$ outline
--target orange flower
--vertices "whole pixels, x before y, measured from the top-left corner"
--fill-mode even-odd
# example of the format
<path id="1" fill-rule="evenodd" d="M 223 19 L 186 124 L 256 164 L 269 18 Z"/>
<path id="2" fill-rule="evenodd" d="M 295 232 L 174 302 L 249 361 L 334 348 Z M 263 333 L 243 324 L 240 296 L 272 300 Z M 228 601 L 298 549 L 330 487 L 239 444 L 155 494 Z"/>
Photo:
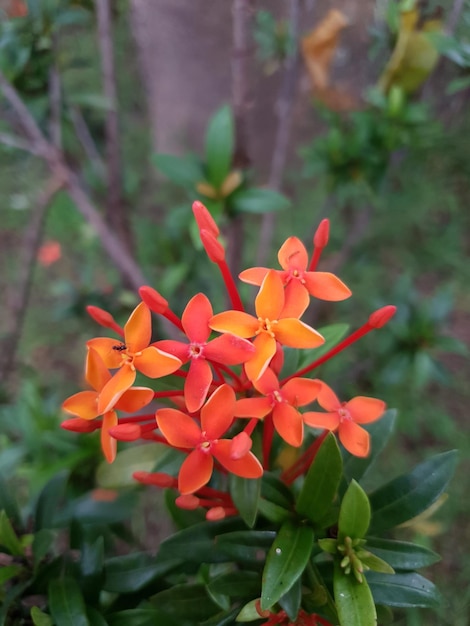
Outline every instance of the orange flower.
<path id="1" fill-rule="evenodd" d="M 101 443 L 103 451 L 108 462 L 112 462 L 116 454 L 116 440 L 110 436 L 109 430 L 119 423 L 115 409 L 130 413 L 134 413 L 151 402 L 154 396 L 153 389 L 142 387 L 133 387 L 124 392 L 114 405 L 105 411 L 99 410 L 99 400 L 102 389 L 108 384 L 112 377 L 102 359 L 96 350 L 90 347 L 87 355 L 85 376 L 87 381 L 94 390 L 80 392 L 69 397 L 62 405 L 63 410 L 70 414 L 86 420 L 92 420 L 103 414 L 103 421 L 101 431 Z"/>
<path id="2" fill-rule="evenodd" d="M 209 342 L 208 341 L 211 332 L 209 321 L 213 315 L 212 307 L 207 297 L 200 292 L 190 300 L 183 313 L 181 319 L 183 328 L 190 343 L 171 340 L 163 340 L 152 344 L 157 348 L 174 355 L 184 363 L 191 361 L 184 387 L 184 395 L 187 409 L 191 413 L 198 411 L 206 399 L 208 391 L 213 379 L 213 373 L 208 360 L 227 365 L 234 365 L 246 362 L 252 357 L 255 349 L 252 343 L 245 339 L 228 334 L 224 334 Z"/>
<path id="3" fill-rule="evenodd" d="M 178 358 L 149 345 L 151 338 L 151 313 L 146 304 L 142 302 L 135 309 L 124 327 L 124 342 L 120 345 L 115 339 L 101 337 L 90 340 L 87 345 L 98 352 L 108 368 L 120 370 L 103 386 L 99 397 L 98 408 L 100 414 L 105 413 L 113 407 L 119 399 L 133 384 L 136 378 L 136 370 L 151 378 L 157 378 L 168 375 L 176 371 L 182 364 Z"/>
<path id="4" fill-rule="evenodd" d="M 261 377 L 276 351 L 276 341 L 285 346 L 297 348 L 314 348 L 324 343 L 324 338 L 315 330 L 298 319 L 303 311 L 297 310 L 294 315 L 293 307 L 285 303 L 285 291 L 279 273 L 274 270 L 268 270 L 262 281 L 260 289 L 255 301 L 256 317 L 244 312 L 232 310 L 220 313 L 211 318 L 208 325 L 214 330 L 226 333 L 230 333 L 243 338 L 254 337 L 255 354 L 245 365 L 245 371 L 248 378 L 253 381 Z"/>
<path id="5" fill-rule="evenodd" d="M 281 387 L 274 372 L 269 367 L 258 380 L 253 382 L 254 388 L 266 397 L 260 398 L 245 398 L 237 401 L 235 411 L 236 417 L 263 418 L 272 411 L 274 427 L 281 437 L 289 444 L 295 447 L 300 446 L 303 440 L 303 416 L 296 407 L 307 405 L 315 400 L 321 388 L 321 382 L 305 378 L 293 378 Z"/>
<path id="6" fill-rule="evenodd" d="M 261 464 L 251 451 L 247 450 L 242 454 L 233 453 L 231 439 L 219 439 L 229 428 L 233 422 L 236 398 L 233 389 L 225 383 L 213 393 L 201 410 L 201 426 L 184 412 L 170 408 L 164 408 L 157 411 L 156 416 L 158 426 L 170 445 L 185 449 L 192 449 L 180 468 L 178 480 L 178 487 L 182 495 L 194 493 L 209 482 L 213 471 L 214 458 L 227 470 L 232 473 L 247 478 L 259 478 L 263 472 Z"/>
<path id="7" fill-rule="evenodd" d="M 282 282 L 286 287 L 286 301 L 292 309 L 292 316 L 296 317 L 294 312 L 299 310 L 301 315 L 309 304 L 310 295 L 323 300 L 332 301 L 339 301 L 350 297 L 352 291 L 338 278 L 334 274 L 326 272 L 307 271 L 308 261 L 308 253 L 303 243 L 296 237 L 291 236 L 287 239 L 281 247 L 278 253 L 278 260 L 283 270 L 275 270 L 281 278 Z M 254 267 L 241 272 L 239 276 L 241 280 L 250 284 L 260 285 L 270 269 L 261 267 Z"/>
<path id="8" fill-rule="evenodd" d="M 374 422 L 379 419 L 385 411 L 386 406 L 383 401 L 375 398 L 360 396 L 354 398 L 348 402 L 341 402 L 331 388 L 321 382 L 322 387 L 318 395 L 317 400 L 321 407 L 325 409 L 328 413 L 314 412 L 306 412 L 303 416 L 304 422 L 308 425 L 315 428 L 322 428 L 333 431 L 338 430 L 339 439 L 345 448 L 352 454 L 359 457 L 365 457 L 369 454 L 370 442 L 369 433 L 358 425 Z"/>

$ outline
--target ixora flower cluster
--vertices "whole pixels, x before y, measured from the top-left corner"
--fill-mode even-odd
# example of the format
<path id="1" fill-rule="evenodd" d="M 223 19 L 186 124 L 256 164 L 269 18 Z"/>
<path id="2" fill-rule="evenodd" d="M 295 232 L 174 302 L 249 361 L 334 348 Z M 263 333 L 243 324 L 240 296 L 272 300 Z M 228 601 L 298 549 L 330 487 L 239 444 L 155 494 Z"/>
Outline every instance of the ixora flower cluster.
<path id="1" fill-rule="evenodd" d="M 193 208 L 203 245 L 211 261 L 219 266 L 233 309 L 214 314 L 209 298 L 200 292 L 190 300 L 180 318 L 170 309 L 167 301 L 151 287 L 144 286 L 139 290 L 142 301 L 134 310 L 124 327 L 119 326 L 110 314 L 96 307 L 88 307 L 89 314 L 99 324 L 115 331 L 119 338 L 98 337 L 87 342 L 86 379 L 93 390 L 78 392 L 63 403 L 63 410 L 74 417 L 62 423 L 63 428 L 79 432 L 90 432 L 100 428 L 102 448 L 108 463 L 115 459 L 117 441 L 157 441 L 185 453 L 177 478 L 163 473 L 136 472 L 133 477 L 145 484 L 177 488 L 180 494 L 175 503 L 183 509 L 205 507 L 207 520 L 215 520 L 238 513 L 227 490 L 208 486 L 214 471 L 250 479 L 260 478 L 270 468 L 273 439 L 278 436 L 290 446 L 301 448 L 308 428 L 323 430 L 283 473 L 282 478 L 288 485 L 307 471 L 323 439 L 332 430 L 351 454 L 364 458 L 369 452 L 369 434 L 361 425 L 378 420 L 385 411 L 385 403 L 379 399 L 360 396 L 343 403 L 325 382 L 309 376 L 316 368 L 369 332 L 384 325 L 395 314 L 395 307 L 387 306 L 375 311 L 361 328 L 298 371 L 283 377 L 285 348 L 314 350 L 326 342 L 321 334 L 301 320 L 312 297 L 330 301 L 342 301 L 351 295 L 349 288 L 332 273 L 315 271 L 329 236 L 329 220 L 323 220 L 315 234 L 313 255 L 309 262 L 307 250 L 297 237 L 288 238 L 278 252 L 281 269 L 253 268 L 243 271 L 238 278 L 259 288 L 254 305 L 255 315 L 246 311 L 225 259 L 225 250 L 219 239 L 219 229 L 207 209 L 196 201 Z M 181 333 L 181 339 L 166 339 L 152 342 L 151 312 L 164 317 Z M 152 379 L 167 378 L 164 389 L 156 391 L 150 387 L 134 386 L 138 373 Z M 142 409 L 156 401 L 173 405 L 145 413 Z M 260 444 L 254 449 L 253 438 L 256 429 Z"/>

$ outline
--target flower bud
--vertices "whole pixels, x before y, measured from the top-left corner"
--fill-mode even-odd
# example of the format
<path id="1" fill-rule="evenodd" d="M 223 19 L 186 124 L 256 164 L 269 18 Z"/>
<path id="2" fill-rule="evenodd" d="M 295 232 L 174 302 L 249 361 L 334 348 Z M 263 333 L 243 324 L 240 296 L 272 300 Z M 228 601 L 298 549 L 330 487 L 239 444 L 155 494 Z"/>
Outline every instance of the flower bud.
<path id="1" fill-rule="evenodd" d="M 323 248 L 327 246 L 329 238 L 329 231 L 330 225 L 329 220 L 325 218 L 320 223 L 314 235 L 313 242 L 316 248 Z"/>
<path id="2" fill-rule="evenodd" d="M 187 510 L 194 510 L 198 508 L 200 504 L 200 499 L 196 496 L 192 494 L 186 495 L 181 495 L 176 498 L 175 503 L 179 508 Z"/>
<path id="3" fill-rule="evenodd" d="M 216 239 L 220 233 L 219 229 L 217 225 L 212 216 L 206 207 L 199 201 L 195 201 L 192 206 L 193 213 L 200 231 L 205 230 L 209 231 Z"/>
<path id="4" fill-rule="evenodd" d="M 137 471 L 133 473 L 133 478 L 137 481 L 147 485 L 152 485 L 165 488 L 173 487 L 177 485 L 177 480 L 169 475 L 164 473 L 153 473 L 142 471 Z"/>
<path id="5" fill-rule="evenodd" d="M 209 521 L 216 521 L 224 519 L 226 516 L 226 512 L 224 508 L 220 506 L 216 507 L 214 507 L 208 510 L 206 514 L 206 519 Z"/>
<path id="6" fill-rule="evenodd" d="M 141 426 L 138 424 L 130 423 L 122 423 L 124 424 L 119 424 L 109 429 L 109 434 L 115 439 L 119 441 L 134 441 L 140 438 L 142 433 Z"/>
<path id="7" fill-rule="evenodd" d="M 80 418 L 71 418 L 62 422 L 60 426 L 64 429 L 74 432 L 81 433 L 85 433 L 92 432 L 97 429 L 101 427 L 101 422 L 95 422 L 91 420 L 87 420 Z"/>
<path id="8" fill-rule="evenodd" d="M 225 259 L 225 251 L 223 245 L 217 240 L 213 232 L 203 229 L 200 232 L 200 237 L 203 245 L 208 256 L 211 261 L 217 264 L 223 262 Z"/>
<path id="9" fill-rule="evenodd" d="M 85 308 L 90 317 L 100 325 L 104 327 L 116 330 L 116 327 L 122 330 L 113 317 L 110 313 L 96 306 L 89 305 Z"/>
<path id="10" fill-rule="evenodd" d="M 393 305 L 386 305 L 371 314 L 368 320 L 369 326 L 376 328 L 380 328 L 384 326 L 395 314 L 397 307 Z"/>
<path id="11" fill-rule="evenodd" d="M 145 304 L 149 307 L 152 312 L 159 314 L 164 314 L 168 309 L 168 301 L 157 291 L 151 287 L 147 286 L 143 286 L 139 288 L 139 294 Z"/>

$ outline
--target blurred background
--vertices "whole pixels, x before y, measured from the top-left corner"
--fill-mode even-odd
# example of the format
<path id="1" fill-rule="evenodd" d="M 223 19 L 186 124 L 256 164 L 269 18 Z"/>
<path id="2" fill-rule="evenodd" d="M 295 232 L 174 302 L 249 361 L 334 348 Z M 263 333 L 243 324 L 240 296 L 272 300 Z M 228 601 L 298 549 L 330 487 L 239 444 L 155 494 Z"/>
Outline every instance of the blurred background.
<path id="1" fill-rule="evenodd" d="M 459 447 L 461 461 L 444 506 L 400 532 L 403 538 L 422 542 L 442 554 L 442 562 L 425 574 L 440 586 L 445 601 L 437 615 L 418 608 L 398 615 L 396 624 L 470 624 L 469 503 L 467 499 L 470 445 L 468 348 L 470 332 L 469 253 L 470 145 L 470 1 L 346 0 L 339 2 L 307 0 L 127 0 L 0 0 L 0 293 L 0 476 L 27 512 L 45 484 L 66 469 L 76 498 L 91 490 L 127 487 L 123 517 L 145 547 L 153 550 L 168 529 L 155 506 L 156 491 L 145 497 L 127 481 L 136 458 L 122 461 L 114 475 L 102 465 L 98 440 L 60 431 L 60 402 L 83 386 L 84 341 L 103 332 L 86 314 L 85 305 L 101 306 L 123 323 L 138 300 L 136 290 L 142 283 L 154 286 L 179 314 L 190 296 L 204 289 L 218 309 L 224 305 L 221 283 L 201 250 L 191 218 L 191 201 L 201 199 L 222 226 L 233 272 L 255 265 L 277 264 L 276 253 L 287 235 L 297 235 L 311 249 L 312 236 L 321 218 L 331 219 L 331 238 L 319 269 L 336 273 L 354 291 L 352 299 L 336 304 L 314 303 L 308 321 L 317 327 L 338 323 L 359 327 L 374 308 L 395 303 L 399 310 L 393 321 L 317 373 L 345 396 L 359 393 L 382 398 L 399 412 L 393 441 L 368 481 L 371 488 L 437 452 Z"/>

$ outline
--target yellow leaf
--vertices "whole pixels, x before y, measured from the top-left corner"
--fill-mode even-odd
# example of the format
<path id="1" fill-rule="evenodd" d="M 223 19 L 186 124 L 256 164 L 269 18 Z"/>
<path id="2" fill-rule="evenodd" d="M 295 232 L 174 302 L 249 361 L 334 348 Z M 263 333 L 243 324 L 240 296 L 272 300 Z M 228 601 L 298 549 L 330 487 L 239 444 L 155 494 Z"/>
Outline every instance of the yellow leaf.
<path id="1" fill-rule="evenodd" d="M 196 191 L 202 195 L 208 198 L 213 199 L 218 199 L 218 191 L 211 185 L 204 181 L 202 181 L 196 184 Z"/>
<path id="2" fill-rule="evenodd" d="M 227 176 L 223 182 L 220 188 L 220 194 L 223 199 L 228 196 L 239 187 L 243 180 L 243 176 L 241 172 L 237 170 L 232 170 Z"/>

